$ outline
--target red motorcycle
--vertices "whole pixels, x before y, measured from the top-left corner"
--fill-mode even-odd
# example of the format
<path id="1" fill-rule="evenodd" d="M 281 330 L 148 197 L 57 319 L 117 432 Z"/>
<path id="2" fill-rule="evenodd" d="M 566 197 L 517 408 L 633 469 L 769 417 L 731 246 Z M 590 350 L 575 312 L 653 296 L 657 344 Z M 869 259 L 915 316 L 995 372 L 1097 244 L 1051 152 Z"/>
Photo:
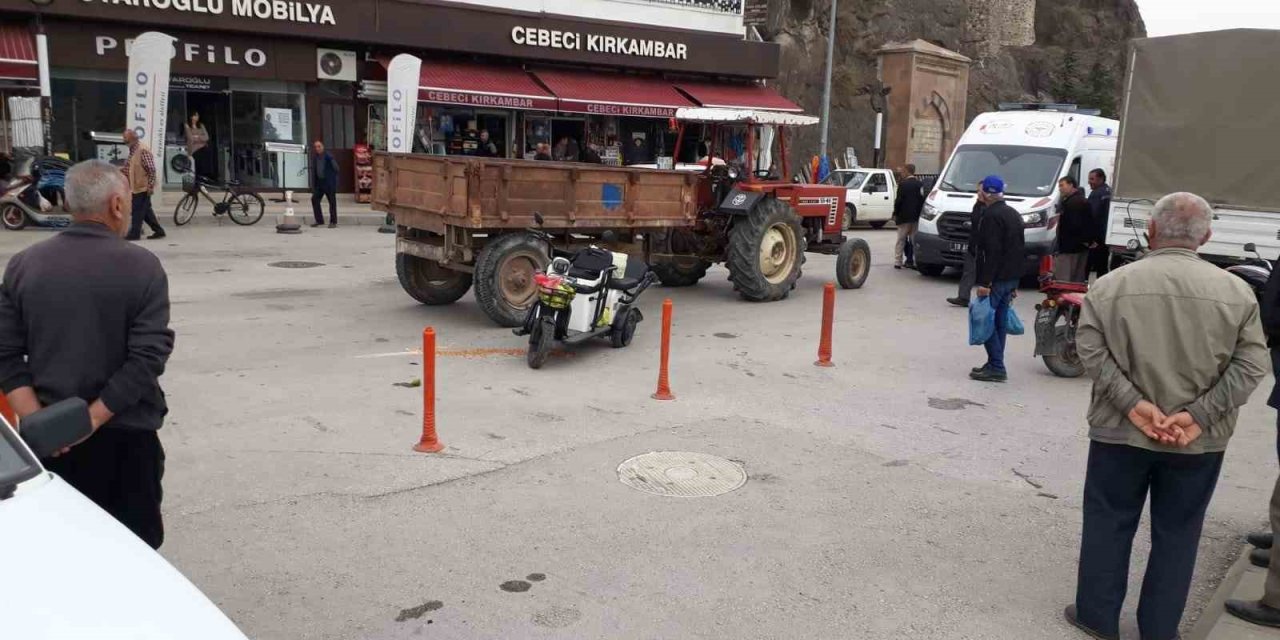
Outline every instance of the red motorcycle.
<path id="1" fill-rule="evenodd" d="M 1037 313 L 1035 323 L 1035 355 L 1042 358 L 1048 369 L 1056 376 L 1067 378 L 1077 378 L 1085 373 L 1085 368 L 1076 350 L 1076 333 L 1085 296 L 1089 284 L 1057 281 L 1053 275 L 1053 256 L 1044 256 L 1041 262 L 1039 281 L 1039 290 L 1047 297 L 1036 306 Z"/>

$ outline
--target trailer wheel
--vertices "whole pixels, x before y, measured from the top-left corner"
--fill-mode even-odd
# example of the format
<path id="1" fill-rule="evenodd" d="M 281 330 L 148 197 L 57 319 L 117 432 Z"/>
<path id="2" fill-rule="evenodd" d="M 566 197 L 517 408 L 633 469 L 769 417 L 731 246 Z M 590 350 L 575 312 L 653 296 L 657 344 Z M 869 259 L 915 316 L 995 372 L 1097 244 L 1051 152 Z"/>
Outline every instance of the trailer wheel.
<path id="1" fill-rule="evenodd" d="M 740 296 L 749 301 L 760 302 L 781 300 L 787 297 L 800 276 L 803 259 L 803 236 L 800 218 L 787 204 L 770 196 L 760 201 L 745 218 L 738 218 L 731 229 L 727 263 L 731 280 Z"/>
<path id="2" fill-rule="evenodd" d="M 860 238 L 850 238 L 840 247 L 837 258 L 836 271 L 837 280 L 843 289 L 857 289 L 862 287 L 868 276 L 871 263 L 871 256 L 868 243 Z"/>
<path id="3" fill-rule="evenodd" d="M 396 272 L 402 288 L 413 298 L 422 304 L 431 305 L 445 305 L 454 303 L 466 294 L 471 287 L 473 280 L 471 274 L 452 270 L 442 267 L 439 263 L 408 254 L 396 254 Z"/>
<path id="4" fill-rule="evenodd" d="M 524 323 L 528 310 L 537 300 L 537 289 L 533 276 L 539 271 L 545 269 L 549 262 L 546 242 L 531 233 L 519 232 L 500 236 L 490 241 L 479 253 L 475 269 L 475 292 L 477 301 L 482 309 L 495 323 L 505 327 L 519 327 Z"/>
<path id="5" fill-rule="evenodd" d="M 651 269 L 664 287 L 686 287 L 695 285 L 704 277 L 712 263 L 695 258 L 682 258 L 669 262 L 662 262 L 651 265 Z"/>

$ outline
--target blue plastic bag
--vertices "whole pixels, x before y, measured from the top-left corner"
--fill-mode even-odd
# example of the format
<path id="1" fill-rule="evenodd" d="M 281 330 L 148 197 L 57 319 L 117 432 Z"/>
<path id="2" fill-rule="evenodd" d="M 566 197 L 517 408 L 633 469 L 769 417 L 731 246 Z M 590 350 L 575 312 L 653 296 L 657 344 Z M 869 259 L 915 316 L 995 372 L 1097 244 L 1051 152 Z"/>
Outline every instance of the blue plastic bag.
<path id="1" fill-rule="evenodd" d="M 976 345 L 984 344 L 993 334 L 995 330 L 995 313 L 991 305 L 990 296 L 976 298 L 969 306 L 969 345 Z"/>
<path id="2" fill-rule="evenodd" d="M 1006 319 L 1006 334 L 1018 336 L 1025 334 L 1025 329 L 1024 325 L 1016 313 L 1012 305 L 1008 307 Z"/>

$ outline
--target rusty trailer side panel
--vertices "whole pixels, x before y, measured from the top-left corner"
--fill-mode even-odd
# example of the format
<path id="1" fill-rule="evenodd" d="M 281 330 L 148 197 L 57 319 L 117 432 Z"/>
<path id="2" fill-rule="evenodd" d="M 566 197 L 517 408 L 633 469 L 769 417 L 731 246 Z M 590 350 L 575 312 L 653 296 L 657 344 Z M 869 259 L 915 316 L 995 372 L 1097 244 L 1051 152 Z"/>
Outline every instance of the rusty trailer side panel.
<path id="1" fill-rule="evenodd" d="M 609 167 L 593 164 L 378 153 L 374 159 L 375 178 L 373 208 L 394 214 L 398 225 L 444 234 L 446 225 L 471 229 L 514 229 L 535 226 L 534 213 L 542 214 L 547 229 L 671 228 L 693 226 L 695 219 L 697 174 L 647 169 Z"/>

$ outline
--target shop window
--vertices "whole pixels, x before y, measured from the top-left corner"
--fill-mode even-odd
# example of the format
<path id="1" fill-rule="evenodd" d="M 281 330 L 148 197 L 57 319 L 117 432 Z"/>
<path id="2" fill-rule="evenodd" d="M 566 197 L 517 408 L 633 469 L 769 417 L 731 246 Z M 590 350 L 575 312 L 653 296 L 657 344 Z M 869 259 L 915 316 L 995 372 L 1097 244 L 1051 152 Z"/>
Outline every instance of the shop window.
<path id="1" fill-rule="evenodd" d="M 334 149 L 352 149 L 355 145 L 355 106 L 350 104 L 339 104 L 325 103 L 321 104 L 320 115 L 322 122 L 322 140 L 327 148 Z"/>

